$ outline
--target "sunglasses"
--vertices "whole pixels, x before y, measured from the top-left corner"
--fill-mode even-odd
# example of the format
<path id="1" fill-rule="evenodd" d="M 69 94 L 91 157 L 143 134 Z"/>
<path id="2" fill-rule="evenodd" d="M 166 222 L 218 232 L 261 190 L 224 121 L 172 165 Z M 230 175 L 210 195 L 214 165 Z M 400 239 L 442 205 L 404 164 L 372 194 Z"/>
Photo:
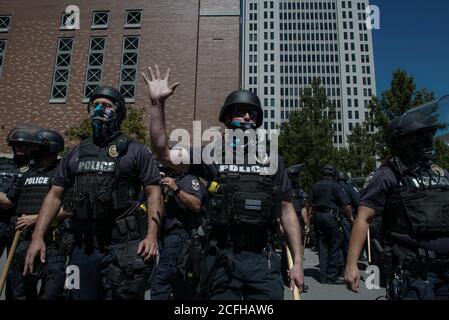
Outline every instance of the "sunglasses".
<path id="1" fill-rule="evenodd" d="M 244 105 L 246 106 L 238 106 L 235 108 L 234 109 L 231 114 L 232 118 L 240 117 L 244 117 L 248 113 L 251 119 L 255 119 L 258 117 L 258 113 L 253 107 Z"/>

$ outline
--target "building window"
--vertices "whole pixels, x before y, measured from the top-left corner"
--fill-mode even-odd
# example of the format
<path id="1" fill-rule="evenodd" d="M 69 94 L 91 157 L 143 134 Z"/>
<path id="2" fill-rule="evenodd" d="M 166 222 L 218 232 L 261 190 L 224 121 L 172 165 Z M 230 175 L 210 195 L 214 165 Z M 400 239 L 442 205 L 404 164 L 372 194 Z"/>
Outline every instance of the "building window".
<path id="1" fill-rule="evenodd" d="M 125 16 L 125 28 L 140 28 L 141 26 L 141 24 L 142 10 L 127 10 Z"/>
<path id="2" fill-rule="evenodd" d="M 11 17 L 11 16 L 7 15 L 9 16 L 0 16 L 0 32 L 8 32 L 10 27 Z"/>
<path id="3" fill-rule="evenodd" d="M 7 40 L 0 40 L 0 77 L 1 77 L 3 65 L 5 59 L 6 51 Z"/>
<path id="4" fill-rule="evenodd" d="M 136 78 L 138 61 L 138 54 L 139 40 L 140 40 L 138 36 L 125 36 L 123 42 L 122 57 L 121 61 L 120 82 L 119 86 L 120 90 L 126 101 L 133 102 L 135 97 Z"/>
<path id="5" fill-rule="evenodd" d="M 55 61 L 54 73 L 53 77 L 53 81 L 51 89 L 50 102 L 53 103 L 65 103 L 67 99 L 67 93 L 68 89 L 70 68 L 73 48 L 74 38 L 59 38 L 58 41 L 57 53 Z"/>
<path id="6" fill-rule="evenodd" d="M 96 11 L 93 13 L 92 20 L 92 29 L 107 29 L 108 25 L 109 15 L 109 11 Z"/>
<path id="7" fill-rule="evenodd" d="M 94 91 L 101 85 L 102 81 L 102 75 L 104 59 L 105 48 L 106 42 L 106 37 L 92 37 L 90 40 L 89 51 L 86 69 L 85 83 L 84 87 L 83 102 L 87 102 Z"/>

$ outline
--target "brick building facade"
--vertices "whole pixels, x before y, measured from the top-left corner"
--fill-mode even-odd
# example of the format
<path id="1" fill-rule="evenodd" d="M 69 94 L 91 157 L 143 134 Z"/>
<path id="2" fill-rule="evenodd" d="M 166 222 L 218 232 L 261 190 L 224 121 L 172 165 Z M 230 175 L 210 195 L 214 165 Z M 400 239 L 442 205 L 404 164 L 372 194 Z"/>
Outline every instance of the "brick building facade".
<path id="1" fill-rule="evenodd" d="M 169 66 L 172 70 L 172 81 L 180 81 L 181 85 L 167 105 L 167 116 L 168 130 L 179 128 L 191 129 L 193 120 L 201 120 L 203 127 L 217 126 L 218 112 L 227 94 L 240 86 L 240 0 L 135 0 L 127 1 L 105 0 L 101 1 L 61 0 L 2 0 L 0 8 L 0 153 L 10 152 L 5 143 L 7 133 L 18 122 L 31 122 L 63 132 L 70 126 L 86 117 L 86 98 L 91 90 L 100 83 L 120 87 L 136 107 L 142 107 L 148 104 L 147 90 L 140 74 L 150 65 L 159 64 L 162 70 Z M 79 29 L 71 29 L 73 14 L 63 14 L 69 5 L 76 5 L 79 10 Z"/>

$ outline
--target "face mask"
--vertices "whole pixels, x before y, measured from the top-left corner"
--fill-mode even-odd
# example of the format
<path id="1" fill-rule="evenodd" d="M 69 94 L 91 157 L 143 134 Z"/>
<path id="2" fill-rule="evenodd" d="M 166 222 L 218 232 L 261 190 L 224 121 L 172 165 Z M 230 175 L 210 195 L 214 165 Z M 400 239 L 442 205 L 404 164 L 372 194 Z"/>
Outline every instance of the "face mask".
<path id="1" fill-rule="evenodd" d="M 433 140 L 434 132 L 420 132 L 413 135 L 410 135 L 403 143 L 402 147 L 400 151 L 400 158 L 403 158 L 405 162 L 414 163 L 418 164 L 421 166 L 429 166 L 431 161 L 435 156 L 435 151 L 433 147 Z"/>
<path id="2" fill-rule="evenodd" d="M 249 122 L 239 121 L 232 121 L 230 125 L 232 129 L 240 129 L 244 131 L 251 129 L 256 130 L 256 126 L 254 122 L 253 121 Z"/>
<path id="3" fill-rule="evenodd" d="M 101 104 L 97 104 L 90 112 L 90 116 L 93 133 L 93 137 L 95 142 L 101 143 L 107 141 L 111 137 L 118 132 L 119 128 L 118 127 L 117 115 L 114 109 L 108 108 Z"/>

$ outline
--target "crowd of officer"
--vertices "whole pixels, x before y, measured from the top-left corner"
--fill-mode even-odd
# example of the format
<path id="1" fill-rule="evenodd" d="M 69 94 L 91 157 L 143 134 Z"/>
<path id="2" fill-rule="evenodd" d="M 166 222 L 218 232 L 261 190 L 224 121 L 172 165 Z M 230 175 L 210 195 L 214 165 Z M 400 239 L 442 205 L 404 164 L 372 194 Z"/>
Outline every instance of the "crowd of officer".
<path id="1" fill-rule="evenodd" d="M 169 84 L 170 70 L 163 78 L 156 65 L 144 76 L 151 102 L 150 149 L 122 134 L 121 126 L 127 112 L 124 98 L 116 88 L 101 86 L 93 93 L 87 107 L 92 130 L 92 135 L 65 152 L 64 139 L 57 131 L 30 125 L 17 125 L 8 136 L 8 144 L 12 149 L 13 159 L 0 158 L 0 251 L 6 250 L 12 263 L 6 265 L 6 299 L 143 300 L 148 289 L 153 300 L 205 299 L 238 300 L 281 300 L 284 296 L 284 282 L 291 290 L 304 288 L 303 252 L 311 237 L 319 256 L 319 282 L 323 284 L 343 284 L 344 279 L 351 290 L 358 291 L 360 278 L 357 262 L 363 257 L 369 225 L 376 217 L 382 219 L 372 239 L 378 249 L 377 261 L 388 262 L 387 298 L 392 299 L 425 299 L 448 298 L 449 226 L 449 178 L 444 170 L 432 163 L 433 138 L 439 126 L 434 115 L 438 102 L 413 110 L 392 121 L 385 134 L 392 156 L 367 180 L 364 190 L 359 190 L 350 183 L 348 175 L 329 164 L 322 168 L 321 177 L 306 194 L 299 183 L 300 165 L 287 169 L 278 154 L 276 172 L 269 172 L 270 162 L 257 156 L 257 141 L 222 138 L 223 154 L 213 155 L 214 163 L 193 164 L 175 161 L 180 155 L 189 156 L 195 151 L 178 146 L 169 148 L 165 126 L 166 101 L 180 83 Z M 257 95 L 249 91 L 237 90 L 227 96 L 218 118 L 228 129 L 255 130 L 263 124 L 262 106 Z M 282 264 L 277 249 L 282 249 L 289 262 Z M 233 155 L 233 163 L 227 163 L 229 153 Z M 240 157 L 244 162 L 234 162 Z"/>

